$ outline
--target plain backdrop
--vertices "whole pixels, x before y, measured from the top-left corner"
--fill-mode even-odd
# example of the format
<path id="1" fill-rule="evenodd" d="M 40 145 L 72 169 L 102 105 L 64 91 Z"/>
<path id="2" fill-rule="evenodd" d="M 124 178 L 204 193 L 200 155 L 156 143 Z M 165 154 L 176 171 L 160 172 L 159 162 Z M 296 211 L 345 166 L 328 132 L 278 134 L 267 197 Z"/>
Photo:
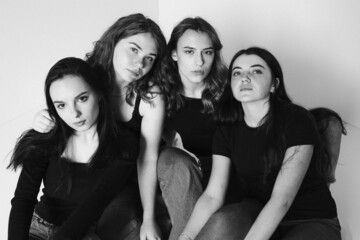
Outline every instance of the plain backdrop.
<path id="1" fill-rule="evenodd" d="M 1 188 L 0 209 L 0 239 L 6 239 L 8 215 L 11 207 L 10 202 L 16 186 L 18 174 L 6 169 L 15 141 L 23 131 L 31 127 L 33 118 L 36 112 L 45 107 L 43 84 L 48 70 L 60 58 L 71 56 L 83 58 L 87 52 L 91 51 L 93 44 L 110 25 L 120 17 L 132 13 L 140 12 L 149 17 L 159 24 L 168 40 L 173 27 L 185 17 L 201 16 L 210 22 L 218 32 L 224 46 L 223 56 L 227 64 L 236 51 L 254 45 L 266 48 L 272 52 L 280 62 L 284 71 L 285 83 L 289 94 L 295 102 L 307 108 L 322 106 L 334 109 L 342 116 L 347 123 L 348 135 L 343 138 L 337 174 L 337 182 L 330 187 L 338 206 L 339 217 L 343 228 L 342 233 L 344 240 L 353 240 L 360 239 L 360 230 L 357 225 L 360 220 L 360 191 L 357 185 L 360 181 L 360 161 L 358 161 L 360 153 L 360 59 L 360 2 L 356 0 L 274 0 L 270 1 L 264 0 L 134 0 L 130 1 L 110 0 L 30 0 L 0 0 L 0 184 Z"/>

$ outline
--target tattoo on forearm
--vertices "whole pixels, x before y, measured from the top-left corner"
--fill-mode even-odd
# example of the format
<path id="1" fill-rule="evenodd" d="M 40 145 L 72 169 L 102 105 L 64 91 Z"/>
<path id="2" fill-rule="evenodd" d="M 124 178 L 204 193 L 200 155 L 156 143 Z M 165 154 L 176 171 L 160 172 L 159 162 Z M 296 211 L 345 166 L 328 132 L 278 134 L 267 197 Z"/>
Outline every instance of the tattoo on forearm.
<path id="1" fill-rule="evenodd" d="M 289 161 L 290 162 L 295 158 L 296 154 L 300 152 L 300 146 L 295 146 L 292 153 L 289 157 L 284 160 L 282 166 L 286 165 Z"/>

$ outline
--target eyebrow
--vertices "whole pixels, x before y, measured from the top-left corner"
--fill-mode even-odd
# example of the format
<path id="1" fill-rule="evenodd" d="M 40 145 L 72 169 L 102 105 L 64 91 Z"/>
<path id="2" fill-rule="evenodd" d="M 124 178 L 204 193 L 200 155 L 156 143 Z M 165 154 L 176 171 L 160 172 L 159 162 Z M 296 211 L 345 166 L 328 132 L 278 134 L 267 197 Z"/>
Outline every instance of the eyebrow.
<path id="1" fill-rule="evenodd" d="M 83 95 L 88 93 L 88 91 L 85 91 L 81 93 L 76 96 L 75 99 L 77 99 Z M 63 101 L 53 101 L 53 103 L 63 103 Z"/>
<path id="2" fill-rule="evenodd" d="M 141 50 L 144 50 L 135 42 L 129 42 L 129 43 L 134 45 Z M 158 55 L 155 53 L 151 53 L 148 55 L 151 55 L 156 57 Z"/>
<path id="3" fill-rule="evenodd" d="M 201 50 L 214 50 L 214 47 L 208 47 L 203 49 Z M 188 46 L 184 46 L 183 48 L 193 49 L 197 49 L 196 48 Z"/>
<path id="4" fill-rule="evenodd" d="M 265 69 L 265 67 L 260 64 L 255 64 L 250 66 L 251 67 L 259 67 Z M 233 71 L 236 69 L 243 69 L 241 67 L 235 66 L 236 67 L 232 68 L 232 72 Z"/>

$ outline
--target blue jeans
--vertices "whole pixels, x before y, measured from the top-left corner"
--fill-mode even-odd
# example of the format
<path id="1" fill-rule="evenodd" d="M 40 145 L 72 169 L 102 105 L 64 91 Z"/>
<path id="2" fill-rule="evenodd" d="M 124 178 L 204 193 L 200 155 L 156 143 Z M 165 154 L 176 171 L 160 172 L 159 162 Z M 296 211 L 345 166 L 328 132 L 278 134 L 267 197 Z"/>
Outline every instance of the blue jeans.
<path id="1" fill-rule="evenodd" d="M 194 158 L 184 151 L 180 149 L 171 147 L 164 147 L 160 153 L 157 166 L 157 171 L 160 189 L 168 212 L 171 220 L 172 228 L 170 233 L 169 240 L 176 240 L 183 230 L 189 218 L 198 199 L 201 195 L 203 191 L 203 176 L 199 167 Z"/>
<path id="2" fill-rule="evenodd" d="M 141 223 L 142 209 L 138 185 L 135 180 L 129 184 L 126 188 L 117 195 L 106 208 L 102 214 L 96 225 L 96 230 L 97 234 L 101 239 L 112 240 L 124 239 L 135 240 L 140 238 L 139 235 Z"/>
<path id="3" fill-rule="evenodd" d="M 309 239 L 314 240 L 341 240 L 341 229 L 339 221 L 336 217 L 331 219 L 316 219 L 302 220 L 284 221 L 280 224 L 277 232 L 278 236 L 277 240 L 278 239 L 285 240 L 305 240 Z"/>
<path id="4" fill-rule="evenodd" d="M 34 212 L 33 215 L 31 224 L 29 232 L 29 240 L 49 240 L 57 230 L 58 228 L 57 226 L 42 219 L 39 215 Z"/>
<path id="5" fill-rule="evenodd" d="M 196 239 L 199 240 L 221 240 L 219 239 L 235 240 L 244 239 L 263 207 L 263 204 L 253 199 L 244 199 L 241 202 L 224 206 L 211 216 L 211 217 L 201 231 Z M 340 225 L 338 219 L 334 218 L 335 219 L 313 219 L 305 220 L 285 221 L 281 222 L 277 230 L 270 239 L 273 240 L 341 240 Z"/>
<path id="6" fill-rule="evenodd" d="M 94 232 L 100 239 L 113 240 L 136 240 L 140 239 L 139 235 L 140 231 L 142 210 L 138 186 L 134 181 L 126 187 L 120 194 L 115 197 L 105 209 L 100 218 L 92 228 L 94 228 Z M 29 233 L 29 240 L 49 240 L 55 233 L 59 227 L 42 219 L 38 214 L 34 213 Z"/>

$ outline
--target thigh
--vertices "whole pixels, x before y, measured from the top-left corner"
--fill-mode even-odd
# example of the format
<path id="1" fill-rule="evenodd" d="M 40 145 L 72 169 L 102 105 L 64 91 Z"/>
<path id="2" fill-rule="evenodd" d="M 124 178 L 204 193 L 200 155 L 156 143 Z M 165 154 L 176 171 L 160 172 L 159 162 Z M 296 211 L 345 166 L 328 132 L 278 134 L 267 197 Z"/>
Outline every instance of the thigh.
<path id="1" fill-rule="evenodd" d="M 96 225 L 96 231 L 100 239 L 105 239 L 109 240 L 114 239 L 125 239 L 126 235 L 135 234 L 133 233 L 138 227 L 141 222 L 142 210 L 140 197 L 138 188 L 137 184 L 133 183 L 128 186 L 120 193 L 115 197 L 104 211 Z"/>
<path id="2" fill-rule="evenodd" d="M 238 203 L 227 205 L 223 207 L 215 213 L 210 218 L 196 239 L 199 240 L 225 239 L 229 240 L 236 239 L 243 239 L 246 235 L 263 207 L 262 204 L 255 200 L 250 199 L 246 199 Z"/>
<path id="3" fill-rule="evenodd" d="M 286 221 L 280 224 L 279 228 L 279 232 L 282 240 L 306 240 L 310 239 L 315 240 L 341 240 L 341 230 L 340 225 L 337 218 L 332 219 L 316 219 L 312 220 L 292 221 Z"/>

